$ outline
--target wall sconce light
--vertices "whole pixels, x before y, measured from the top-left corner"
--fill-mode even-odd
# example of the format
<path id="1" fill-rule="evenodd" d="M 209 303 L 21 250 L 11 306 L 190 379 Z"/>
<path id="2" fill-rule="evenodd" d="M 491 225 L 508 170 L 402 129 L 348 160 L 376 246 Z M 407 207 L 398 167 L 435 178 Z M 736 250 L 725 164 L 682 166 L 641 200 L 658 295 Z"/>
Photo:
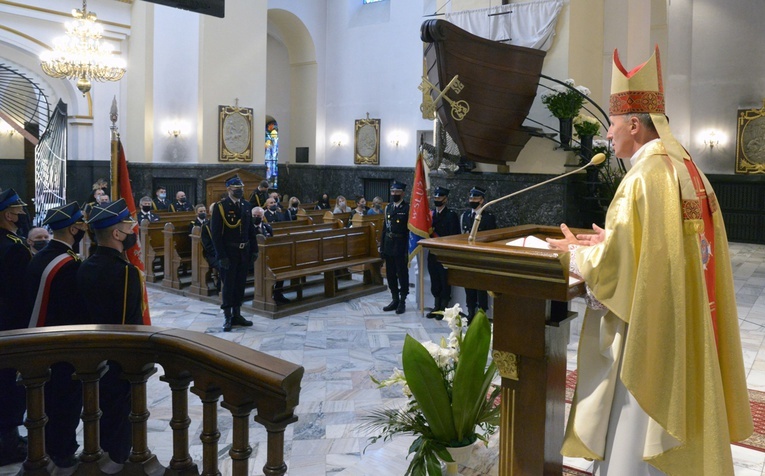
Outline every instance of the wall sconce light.
<path id="1" fill-rule="evenodd" d="M 189 132 L 184 122 L 177 120 L 173 120 L 175 121 L 168 122 L 166 126 L 168 135 L 172 136 L 175 138 L 177 138 L 183 134 Z"/>
<path id="2" fill-rule="evenodd" d="M 399 145 L 404 145 L 404 136 L 399 132 L 395 132 L 391 134 L 390 134 L 388 138 L 390 144 L 394 147 L 399 147 Z"/>
<path id="3" fill-rule="evenodd" d="M 345 144 L 347 144 L 348 140 L 347 136 L 341 133 L 338 133 L 333 135 L 330 139 L 331 145 L 335 147 L 341 147 Z"/>
<path id="4" fill-rule="evenodd" d="M 6 122 L 5 121 L 0 119 L 0 135 L 7 135 L 12 137 L 16 131 L 15 131 L 11 125 Z"/>
<path id="5" fill-rule="evenodd" d="M 720 146 L 722 139 L 722 134 L 715 130 L 709 130 L 704 134 L 703 138 L 703 142 L 704 146 L 712 150 L 716 147 Z"/>

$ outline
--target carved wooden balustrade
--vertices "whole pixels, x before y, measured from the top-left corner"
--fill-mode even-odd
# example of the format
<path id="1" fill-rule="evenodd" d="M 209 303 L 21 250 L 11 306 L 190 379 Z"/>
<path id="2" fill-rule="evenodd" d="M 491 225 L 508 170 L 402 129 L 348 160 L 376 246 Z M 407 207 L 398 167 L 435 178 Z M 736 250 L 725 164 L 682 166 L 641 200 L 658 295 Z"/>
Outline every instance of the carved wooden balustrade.
<path id="1" fill-rule="evenodd" d="M 123 369 L 123 375 L 131 384 L 132 453 L 119 474 L 221 475 L 218 469 L 218 403 L 231 413 L 233 442 L 229 454 L 232 460 L 231 475 L 248 475 L 248 460 L 251 454 L 248 431 L 250 413 L 256 409 L 254 420 L 267 429 L 267 458 L 263 471 L 266 476 L 284 475 L 287 469 L 284 460 L 284 429 L 297 420 L 294 410 L 298 403 L 303 367 L 215 337 L 197 332 L 148 326 L 88 325 L 15 330 L 0 333 L 0 366 L 18 369 L 19 383 L 26 388 L 27 414 L 25 422 L 28 432 L 28 455 L 21 472 L 27 475 L 46 475 L 49 459 L 45 450 L 44 427 L 47 420 L 44 409 L 44 386 L 49 377 L 51 363 L 70 362 L 75 368 L 74 377 L 82 382 L 83 396 L 82 416 L 84 441 L 76 474 L 98 475 L 104 474 L 98 465 L 103 453 L 99 445 L 99 380 L 107 370 L 107 359 L 119 362 Z M 161 378 L 170 388 L 172 403 L 173 456 L 167 468 L 163 467 L 147 446 L 147 381 L 156 371 L 155 364 L 161 365 L 165 373 Z M 201 473 L 189 454 L 188 388 L 200 398 L 204 410 L 200 439 L 204 448 Z"/>

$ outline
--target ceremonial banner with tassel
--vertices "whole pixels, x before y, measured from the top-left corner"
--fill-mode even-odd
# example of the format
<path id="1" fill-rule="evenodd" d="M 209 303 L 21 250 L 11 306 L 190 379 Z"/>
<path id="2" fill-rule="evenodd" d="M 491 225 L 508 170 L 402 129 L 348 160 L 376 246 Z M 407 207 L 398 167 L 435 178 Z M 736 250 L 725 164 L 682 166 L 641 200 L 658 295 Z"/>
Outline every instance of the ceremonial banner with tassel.
<path id="1" fill-rule="evenodd" d="M 117 138 L 117 178 L 118 190 L 120 197 L 124 199 L 132 218 L 136 220 L 136 209 L 131 186 L 125 153 L 119 138 Z M 129 261 L 140 270 L 142 293 L 142 316 L 144 325 L 151 325 L 147 292 L 144 278 L 145 272 L 144 264 L 141 259 L 141 243 L 138 239 L 136 245 L 127 251 L 126 254 Z M 137 220 L 133 228 L 135 235 L 140 236 L 140 231 Z"/>
<path id="2" fill-rule="evenodd" d="M 409 263 L 420 249 L 419 241 L 424 238 L 428 238 L 432 232 L 432 215 L 428 201 L 428 191 L 422 153 L 421 151 L 418 155 L 415 167 L 415 173 L 410 206 L 408 223 L 409 235 Z"/>

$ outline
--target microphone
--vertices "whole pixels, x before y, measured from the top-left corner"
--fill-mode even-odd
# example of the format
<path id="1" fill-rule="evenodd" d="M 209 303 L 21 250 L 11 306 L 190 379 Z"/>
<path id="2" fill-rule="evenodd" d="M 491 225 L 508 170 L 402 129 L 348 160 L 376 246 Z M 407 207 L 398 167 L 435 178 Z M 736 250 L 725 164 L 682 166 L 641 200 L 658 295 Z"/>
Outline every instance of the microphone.
<path id="1" fill-rule="evenodd" d="M 485 204 L 476 214 L 472 228 L 468 238 L 468 243 L 473 244 L 475 243 L 475 238 L 480 224 L 483 211 L 491 205 L 507 199 L 565 177 L 572 174 L 577 173 L 592 165 L 598 165 L 602 163 L 607 159 L 604 153 L 597 153 L 586 165 L 574 170 L 520 190 L 491 201 Z"/>

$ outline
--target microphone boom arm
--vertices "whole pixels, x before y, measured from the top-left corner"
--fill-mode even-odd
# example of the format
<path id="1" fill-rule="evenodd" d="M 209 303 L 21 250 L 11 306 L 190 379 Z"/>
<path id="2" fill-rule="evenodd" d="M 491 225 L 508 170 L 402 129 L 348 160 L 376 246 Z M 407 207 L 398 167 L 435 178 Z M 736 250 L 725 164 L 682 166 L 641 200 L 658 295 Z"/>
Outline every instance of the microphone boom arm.
<path id="1" fill-rule="evenodd" d="M 476 236 L 481 220 L 483 211 L 490 206 L 494 204 L 508 199 L 525 192 L 542 186 L 557 180 L 581 171 L 592 165 L 598 165 L 604 161 L 606 157 L 603 153 L 598 153 L 585 165 L 574 170 L 539 183 L 496 199 L 488 202 L 477 212 L 468 239 L 468 244 L 474 244 Z"/>

